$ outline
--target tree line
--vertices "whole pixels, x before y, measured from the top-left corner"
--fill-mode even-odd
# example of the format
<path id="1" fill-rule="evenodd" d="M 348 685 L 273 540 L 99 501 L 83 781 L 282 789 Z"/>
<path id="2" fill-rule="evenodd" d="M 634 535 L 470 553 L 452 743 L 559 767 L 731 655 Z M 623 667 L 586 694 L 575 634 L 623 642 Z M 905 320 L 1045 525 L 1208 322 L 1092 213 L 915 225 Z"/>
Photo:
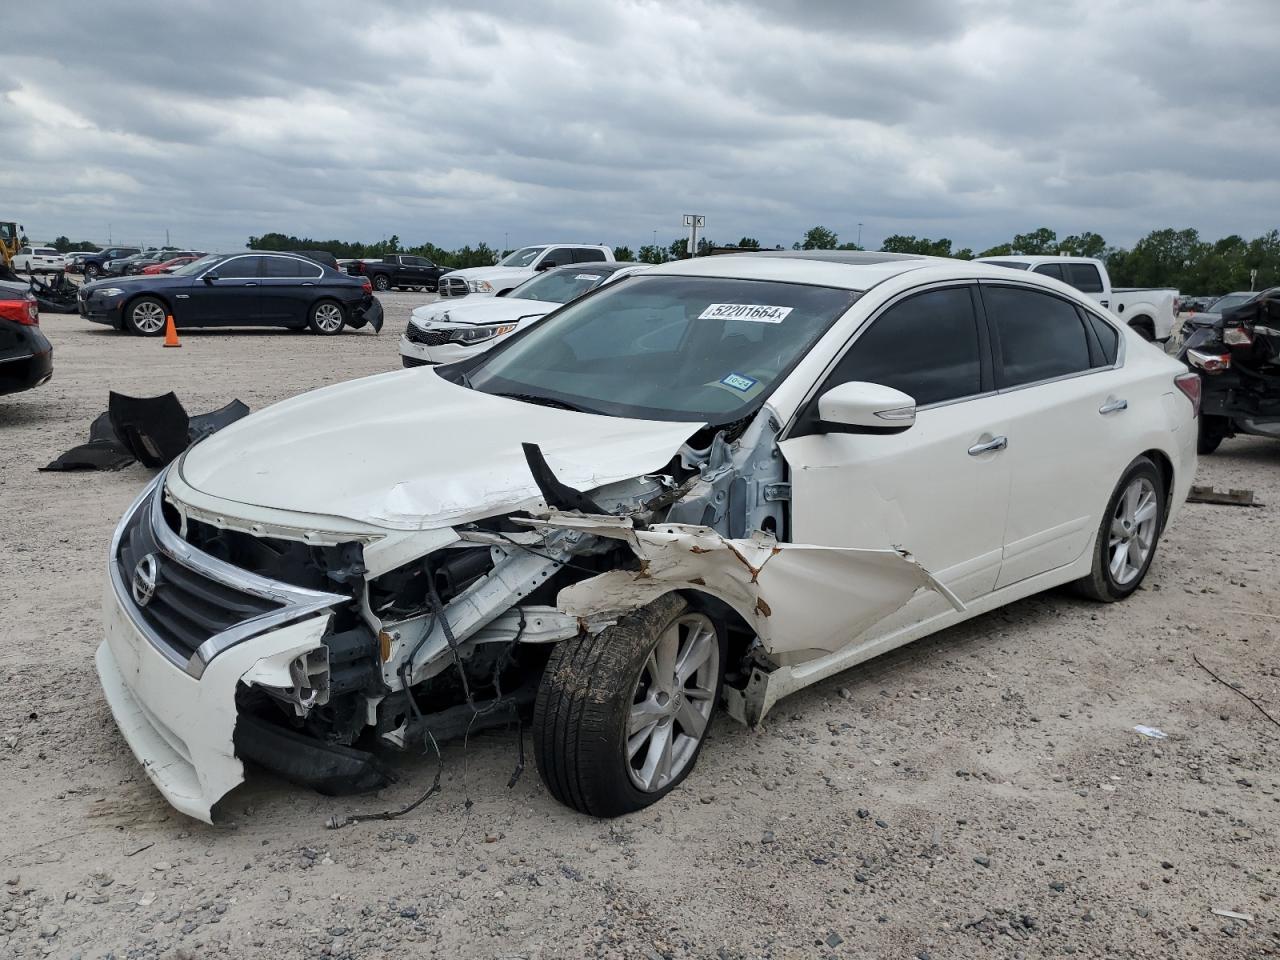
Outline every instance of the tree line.
<path id="1" fill-rule="evenodd" d="M 1213 241 L 1202 238 L 1195 229 L 1156 229 L 1129 248 L 1109 245 L 1100 234 L 1088 231 L 1060 237 L 1049 227 L 1040 227 L 978 252 L 969 247 L 954 248 L 951 239 L 896 234 L 885 238 L 879 250 L 965 259 L 1014 255 L 1065 255 L 1098 258 L 1105 263 L 1113 285 L 1173 287 L 1190 294 L 1210 295 L 1242 290 L 1280 285 L 1280 231 L 1275 230 L 1250 240 L 1235 234 Z M 395 234 L 386 240 L 371 242 L 324 241 L 276 233 L 249 238 L 248 248 L 263 250 L 325 250 L 340 258 L 373 258 L 394 254 L 416 254 L 448 268 L 491 265 L 505 253 L 482 242 L 449 251 L 430 243 L 404 247 Z M 626 245 L 613 248 L 616 259 L 657 264 L 687 257 L 686 237 L 679 237 L 667 244 L 645 244 L 634 251 Z M 816 225 L 791 245 L 794 250 L 862 250 L 857 243 L 841 242 L 836 231 Z M 745 236 L 732 244 L 720 245 L 706 237 L 698 238 L 697 256 L 734 249 L 755 250 L 764 249 L 757 239 Z M 91 244 L 71 246 L 69 242 L 59 249 L 91 248 Z"/>

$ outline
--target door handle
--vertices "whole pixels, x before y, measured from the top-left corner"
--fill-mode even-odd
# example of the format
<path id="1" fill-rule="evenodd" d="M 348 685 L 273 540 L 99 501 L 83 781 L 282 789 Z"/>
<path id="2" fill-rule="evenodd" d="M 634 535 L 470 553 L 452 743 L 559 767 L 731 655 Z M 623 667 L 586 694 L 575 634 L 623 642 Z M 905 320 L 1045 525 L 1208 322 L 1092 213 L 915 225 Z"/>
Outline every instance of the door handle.
<path id="1" fill-rule="evenodd" d="M 1126 410 L 1128 405 L 1127 400 L 1113 397 L 1109 397 L 1103 405 L 1099 407 L 1098 413 L 1104 415 Z"/>
<path id="2" fill-rule="evenodd" d="M 1008 444 L 1007 437 L 1003 436 L 998 436 L 988 441 L 980 442 L 972 446 L 968 449 L 968 454 L 972 456 L 977 456 L 984 453 L 997 451 L 1005 449 Z"/>
<path id="3" fill-rule="evenodd" d="M 243 285 L 246 287 L 255 287 L 259 285 L 255 282 L 247 282 Z"/>

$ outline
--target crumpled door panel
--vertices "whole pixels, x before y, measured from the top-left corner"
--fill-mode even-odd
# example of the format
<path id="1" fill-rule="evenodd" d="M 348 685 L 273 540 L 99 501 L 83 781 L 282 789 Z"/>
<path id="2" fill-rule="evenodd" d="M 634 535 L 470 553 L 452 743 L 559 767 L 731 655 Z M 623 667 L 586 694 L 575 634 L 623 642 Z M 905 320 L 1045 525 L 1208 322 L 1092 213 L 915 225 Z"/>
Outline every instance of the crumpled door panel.
<path id="1" fill-rule="evenodd" d="M 728 603 L 751 624 L 768 653 L 809 650 L 836 651 L 866 629 L 903 606 L 920 590 L 936 590 L 959 611 L 965 606 L 904 550 L 831 547 L 784 543 L 762 534 L 740 539 L 727 539 L 705 525 L 664 524 L 637 531 L 627 517 L 552 514 L 549 519 L 524 521 L 539 529 L 572 531 L 625 541 L 640 561 L 640 570 L 613 570 L 574 584 L 559 593 L 556 604 L 566 613 L 592 621 L 619 617 L 675 589 L 701 590 Z"/>

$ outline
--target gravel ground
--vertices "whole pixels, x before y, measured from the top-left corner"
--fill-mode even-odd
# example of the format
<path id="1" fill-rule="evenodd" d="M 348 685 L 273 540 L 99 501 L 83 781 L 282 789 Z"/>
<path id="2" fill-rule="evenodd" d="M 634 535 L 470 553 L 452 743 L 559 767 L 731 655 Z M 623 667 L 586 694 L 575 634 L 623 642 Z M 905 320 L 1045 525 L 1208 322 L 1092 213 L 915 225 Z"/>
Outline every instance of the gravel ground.
<path id="1" fill-rule="evenodd" d="M 1278 727 L 1194 664 L 1192 653 L 1280 715 L 1279 443 L 1237 438 L 1201 464 L 1199 482 L 1257 490 L 1264 509 L 1190 505 L 1165 538 L 1144 589 L 1123 605 L 1097 606 L 1057 593 L 1026 600 L 886 656 L 784 701 L 757 733 L 722 719 L 691 780 L 654 809 L 609 823 L 586 819 L 552 802 L 531 765 L 512 790 L 506 786 L 517 756 L 514 731 L 495 731 L 445 748 L 444 792 L 401 821 L 325 830 L 330 815 L 398 805 L 421 793 L 434 765 L 414 756 L 398 762 L 405 779 L 377 797 L 330 800 L 257 773 L 226 802 L 226 823 L 214 828 L 179 816 L 159 798 L 114 727 L 93 670 L 106 548 L 113 525 L 148 473 L 40 474 L 35 469 L 83 438 L 111 388 L 142 396 L 172 389 L 197 413 L 239 397 L 254 408 L 324 384 L 399 367 L 395 340 L 422 294 L 386 294 L 387 329 L 328 338 L 272 332 L 187 332 L 178 351 L 65 316 L 46 315 L 41 323 L 55 346 L 55 380 L 32 393 L 0 399 L 0 497 L 6 509 L 0 581 L 11 585 L 0 613 L 0 811 L 0 956 L 13 957 L 599 957 L 1252 957 L 1280 955 Z M 1164 741 L 1135 734 L 1136 723 L 1167 731 Z M 1213 915 L 1215 907 L 1253 915 L 1250 922 Z"/>

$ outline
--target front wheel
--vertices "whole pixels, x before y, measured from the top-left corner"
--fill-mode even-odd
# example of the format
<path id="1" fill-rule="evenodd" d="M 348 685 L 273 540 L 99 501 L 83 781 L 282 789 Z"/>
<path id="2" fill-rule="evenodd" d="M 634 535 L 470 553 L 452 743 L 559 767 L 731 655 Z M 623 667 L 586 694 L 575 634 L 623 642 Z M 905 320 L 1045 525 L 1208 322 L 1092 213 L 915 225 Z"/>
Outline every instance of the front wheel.
<path id="1" fill-rule="evenodd" d="M 345 314 L 341 305 L 331 300 L 322 300 L 312 306 L 308 318 L 308 325 L 313 332 L 322 335 L 335 335 L 341 332 L 346 322 Z"/>
<path id="2" fill-rule="evenodd" d="M 720 697 L 726 651 L 724 633 L 705 614 L 692 610 L 679 593 L 662 597 L 597 634 L 564 641 L 554 649 L 539 686 L 533 722 L 536 760 L 542 778 L 555 799 L 581 812 L 598 817 L 614 817 L 652 805 L 676 787 L 692 770 L 706 737 Z"/>
<path id="3" fill-rule="evenodd" d="M 125 309 L 125 322 L 128 329 L 136 335 L 145 336 L 160 336 L 165 330 L 167 310 L 162 302 L 153 297 L 142 297 L 131 302 Z"/>
<path id="4" fill-rule="evenodd" d="M 1144 455 L 1130 464 L 1112 495 L 1102 519 L 1095 543 L 1093 566 L 1090 575 L 1076 582 L 1077 590 L 1088 598 L 1103 602 L 1123 600 L 1137 590 L 1148 572 L 1164 522 L 1165 500 L 1164 481 L 1156 465 Z"/>
<path id="5" fill-rule="evenodd" d="M 84 267 L 84 275 L 88 281 L 92 281 L 98 278 L 100 271 L 97 266 L 91 264 Z"/>

